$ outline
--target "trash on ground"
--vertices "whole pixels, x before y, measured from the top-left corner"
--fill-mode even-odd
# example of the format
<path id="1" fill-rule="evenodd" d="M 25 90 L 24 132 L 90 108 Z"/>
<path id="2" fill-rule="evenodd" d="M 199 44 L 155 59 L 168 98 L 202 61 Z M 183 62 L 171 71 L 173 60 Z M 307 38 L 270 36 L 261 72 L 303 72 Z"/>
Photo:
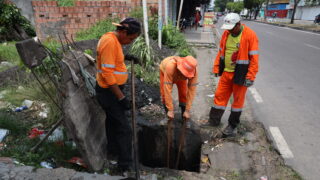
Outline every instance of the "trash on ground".
<path id="1" fill-rule="evenodd" d="M 77 157 L 72 157 L 71 159 L 67 161 L 67 162 L 76 164 L 85 168 L 87 168 L 87 166 L 81 158 Z"/>
<path id="2" fill-rule="evenodd" d="M 258 179 L 259 180 L 268 180 L 267 176 L 263 176 Z"/>
<path id="3" fill-rule="evenodd" d="M 39 113 L 39 117 L 43 118 L 47 118 L 48 116 L 49 109 L 47 108 L 45 103 L 42 103 L 41 106 L 42 111 Z"/>
<path id="4" fill-rule="evenodd" d="M 221 180 L 228 180 L 223 177 L 218 178 Z"/>
<path id="5" fill-rule="evenodd" d="M 13 160 L 13 163 L 17 165 L 24 166 L 25 164 L 20 162 L 16 160 Z"/>
<path id="6" fill-rule="evenodd" d="M 24 87 L 22 86 L 18 86 L 18 90 L 24 90 Z"/>
<path id="7" fill-rule="evenodd" d="M 44 130 L 41 130 L 37 128 L 32 128 L 30 132 L 29 130 L 29 136 L 27 136 L 31 139 L 33 139 L 40 136 L 40 135 L 44 134 Z"/>
<path id="8" fill-rule="evenodd" d="M 27 99 L 23 101 L 22 106 L 27 106 L 25 107 L 30 108 L 32 106 L 33 102 L 34 101 L 28 100 Z"/>
<path id="9" fill-rule="evenodd" d="M 42 162 L 40 163 L 41 167 L 42 167 L 50 169 L 53 169 L 52 164 L 48 162 Z"/>
<path id="10" fill-rule="evenodd" d="M 0 99 L 4 98 L 4 95 L 9 91 L 6 90 L 4 90 L 0 92 Z"/>
<path id="11" fill-rule="evenodd" d="M 9 134 L 9 130 L 5 129 L 0 129 L 0 141 L 1 143 L 8 134 Z"/>
<path id="12" fill-rule="evenodd" d="M 10 67 L 15 66 L 13 64 L 7 61 L 2 61 L 4 62 L 1 62 L 0 66 L 6 67 Z"/>
<path id="13" fill-rule="evenodd" d="M 207 163 L 209 159 L 207 156 L 205 156 L 201 158 L 201 162 L 203 163 Z"/>
<path id="14" fill-rule="evenodd" d="M 115 165 L 117 164 L 117 161 L 112 160 L 111 159 L 110 164 Z"/>
<path id="15" fill-rule="evenodd" d="M 55 141 L 63 140 L 63 132 L 62 128 L 57 128 L 57 130 L 56 128 L 48 138 L 48 141 L 57 142 Z"/>
<path id="16" fill-rule="evenodd" d="M 15 107 L 14 112 L 20 112 L 29 108 L 26 106 L 21 106 L 16 108 Z"/>
<path id="17" fill-rule="evenodd" d="M 209 94 L 211 95 L 207 95 L 208 97 L 213 98 L 214 96 L 214 94 Z"/>

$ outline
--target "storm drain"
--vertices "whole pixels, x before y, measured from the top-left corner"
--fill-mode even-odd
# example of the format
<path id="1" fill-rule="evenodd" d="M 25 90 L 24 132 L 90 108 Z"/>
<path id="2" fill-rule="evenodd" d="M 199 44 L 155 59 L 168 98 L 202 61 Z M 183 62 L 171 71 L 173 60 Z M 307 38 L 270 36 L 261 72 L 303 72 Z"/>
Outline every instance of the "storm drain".
<path id="1" fill-rule="evenodd" d="M 154 168 L 167 167 L 167 126 L 159 125 L 140 125 L 140 129 L 138 134 L 139 148 L 139 155 L 140 161 L 143 165 Z M 193 128 L 188 128 L 186 131 L 184 148 L 180 155 L 180 159 L 178 168 L 175 168 L 178 154 L 180 132 L 181 130 L 181 124 L 175 124 L 175 126 L 172 137 L 172 149 L 170 155 L 170 168 L 173 169 L 184 170 L 188 171 L 199 172 L 200 167 L 201 147 L 202 143 L 200 133 L 200 131 Z"/>

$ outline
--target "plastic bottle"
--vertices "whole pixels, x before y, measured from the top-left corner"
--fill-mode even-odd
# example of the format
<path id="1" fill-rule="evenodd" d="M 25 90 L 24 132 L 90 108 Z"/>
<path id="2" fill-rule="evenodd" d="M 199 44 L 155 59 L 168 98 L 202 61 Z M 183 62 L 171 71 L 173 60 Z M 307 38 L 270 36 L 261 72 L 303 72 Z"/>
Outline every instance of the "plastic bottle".
<path id="1" fill-rule="evenodd" d="M 16 112 L 20 112 L 26 109 L 28 109 L 28 107 L 26 106 L 19 106 L 21 107 L 17 107 L 14 111 Z"/>

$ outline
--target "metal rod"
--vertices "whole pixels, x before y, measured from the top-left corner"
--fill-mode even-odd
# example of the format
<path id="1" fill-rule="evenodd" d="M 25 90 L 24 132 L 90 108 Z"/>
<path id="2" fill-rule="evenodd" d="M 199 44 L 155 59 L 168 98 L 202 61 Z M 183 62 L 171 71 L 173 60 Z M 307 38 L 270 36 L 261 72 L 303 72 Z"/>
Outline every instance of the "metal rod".
<path id="1" fill-rule="evenodd" d="M 179 146 L 178 152 L 177 159 L 175 167 L 177 169 L 179 165 L 181 151 L 183 150 L 185 137 L 186 123 L 186 121 L 188 120 L 184 119 L 181 132 L 180 131 Z"/>
<path id="2" fill-rule="evenodd" d="M 134 152 L 135 158 L 134 156 L 135 162 L 136 179 L 139 180 L 140 178 L 139 165 L 138 150 L 136 126 L 136 121 L 135 117 L 136 113 L 135 100 L 135 86 L 134 79 L 135 81 L 134 68 L 134 63 L 135 62 L 131 61 L 131 88 L 132 106 L 132 120 L 133 138 L 133 142 Z"/>
<path id="3" fill-rule="evenodd" d="M 172 143 L 172 126 L 173 120 L 168 120 L 167 127 L 168 125 L 167 130 L 167 168 L 170 168 L 170 155 Z"/>
<path id="4" fill-rule="evenodd" d="M 49 131 L 44 138 L 37 143 L 34 147 L 32 147 L 30 151 L 33 152 L 35 152 L 44 141 L 49 137 L 58 126 L 62 123 L 63 119 L 62 116 Z"/>
<path id="5" fill-rule="evenodd" d="M 46 88 L 44 86 L 41 82 L 40 80 L 33 70 L 32 68 L 31 71 L 34 76 L 39 83 L 41 87 L 43 92 L 47 94 L 47 95 L 58 108 L 62 113 L 63 111 L 63 110 L 59 105 L 50 94 L 51 93 L 47 92 Z"/>

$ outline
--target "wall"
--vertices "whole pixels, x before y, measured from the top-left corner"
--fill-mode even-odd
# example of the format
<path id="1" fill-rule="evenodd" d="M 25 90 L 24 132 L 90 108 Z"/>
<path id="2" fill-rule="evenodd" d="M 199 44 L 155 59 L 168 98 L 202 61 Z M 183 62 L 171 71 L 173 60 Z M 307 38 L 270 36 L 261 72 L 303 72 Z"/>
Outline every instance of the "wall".
<path id="1" fill-rule="evenodd" d="M 308 20 L 312 20 L 312 21 L 316 18 L 314 17 L 320 13 L 320 6 L 314 6 L 312 7 L 304 6 L 302 7 L 297 7 L 295 17 L 295 19 Z"/>
<path id="2" fill-rule="evenodd" d="M 32 25 L 35 25 L 33 13 L 33 10 L 31 2 L 33 0 L 11 0 L 11 2 L 12 2 L 21 10 L 21 14 L 25 17 L 30 21 Z"/>

